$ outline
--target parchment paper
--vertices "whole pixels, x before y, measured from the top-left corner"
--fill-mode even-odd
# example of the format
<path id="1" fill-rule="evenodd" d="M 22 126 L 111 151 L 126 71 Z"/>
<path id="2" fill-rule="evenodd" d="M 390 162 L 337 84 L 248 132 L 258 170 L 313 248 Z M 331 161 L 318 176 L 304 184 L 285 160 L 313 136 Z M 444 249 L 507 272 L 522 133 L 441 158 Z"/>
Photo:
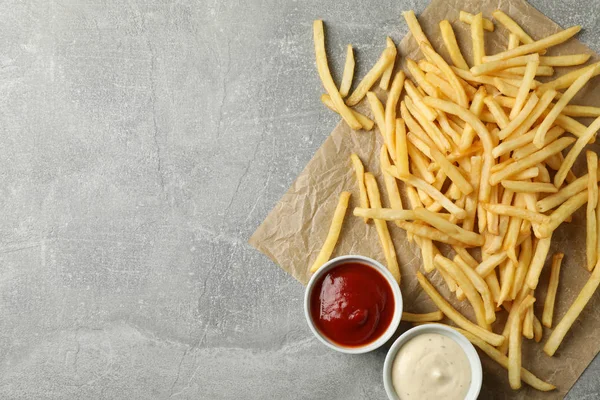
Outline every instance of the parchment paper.
<path id="1" fill-rule="evenodd" d="M 370 132 L 352 132 L 344 122 L 340 122 L 287 192 L 248 241 L 304 285 L 310 279 L 309 268 L 324 241 L 340 192 L 349 189 L 352 193 L 351 203 L 338 244 L 333 255 L 358 254 L 374 258 L 386 265 L 374 225 L 353 216 L 350 210 L 358 205 L 358 192 L 349 156 L 354 152 L 360 156 L 367 170 L 376 173 L 385 206 L 389 206 L 382 181 L 379 176 L 379 152 L 382 137 L 377 130 Z M 563 398 L 600 349 L 600 319 L 596 311 L 600 305 L 600 295 L 596 294 L 573 327 L 554 357 L 548 357 L 541 350 L 550 333 L 549 329 L 544 328 L 544 339 L 539 344 L 531 340 L 523 340 L 523 365 L 541 378 L 553 383 L 559 389 L 549 393 L 538 392 L 525 385 L 518 391 L 510 390 L 506 371 L 481 353 L 484 370 L 484 384 L 480 399 L 524 398 Z M 465 10 L 474 13 L 481 11 L 491 20 L 494 9 L 501 9 L 518 22 L 536 40 L 558 31 L 560 27 L 524 1 L 456 1 L 434 0 L 418 17 L 422 27 L 436 49 L 449 61 L 439 31 L 438 22 L 445 18 L 451 22 L 464 55 L 469 63 L 471 59 L 471 40 L 468 26 L 459 21 L 459 10 Z M 541 316 L 548 279 L 551 254 L 556 251 L 565 252 L 554 317 L 554 325 L 561 319 L 590 275 L 585 268 L 585 205 L 575 216 L 572 223 L 562 225 L 554 235 L 550 254 L 536 293 L 536 315 Z M 426 312 L 434 310 L 434 306 L 419 287 L 415 274 L 421 266 L 420 250 L 408 242 L 404 232 L 389 222 L 402 273 L 402 289 L 405 311 Z M 486 52 L 492 54 L 506 48 L 508 33 L 497 23 L 495 33 L 486 33 Z M 577 40 L 573 40 L 551 49 L 547 55 L 583 53 L 593 54 L 591 62 L 599 57 Z M 572 103 L 591 105 L 600 105 L 599 81 L 597 77 Z M 434 273 L 428 276 L 440 291 L 455 307 L 473 320 L 470 306 L 450 295 L 440 278 Z M 423 58 L 409 33 L 398 46 L 403 68 L 405 56 L 418 60 Z M 503 315 L 494 326 L 496 331 L 501 330 L 505 319 Z M 574 170 L 580 177 L 582 164 L 581 159 Z M 364 113 L 370 114 L 364 103 L 359 106 Z M 563 74 L 567 69 L 558 67 L 557 74 Z M 398 15 L 398 24 L 404 24 L 402 17 Z M 408 327 L 402 325 L 399 334 Z"/>

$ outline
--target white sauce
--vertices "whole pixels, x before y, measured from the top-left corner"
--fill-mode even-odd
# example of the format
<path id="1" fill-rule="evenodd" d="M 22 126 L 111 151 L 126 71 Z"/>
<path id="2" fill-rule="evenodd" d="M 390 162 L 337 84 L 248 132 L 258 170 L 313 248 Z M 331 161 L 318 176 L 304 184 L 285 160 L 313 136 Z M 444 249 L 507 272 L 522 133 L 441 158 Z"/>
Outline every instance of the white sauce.
<path id="1" fill-rule="evenodd" d="M 400 348 L 394 360 L 392 368 L 392 382 L 399 399 L 425 400 L 429 399 L 438 400 L 464 400 L 471 384 L 471 369 L 468 359 L 461 346 L 451 338 L 440 334 L 427 333 L 419 335 L 411 339 Z"/>

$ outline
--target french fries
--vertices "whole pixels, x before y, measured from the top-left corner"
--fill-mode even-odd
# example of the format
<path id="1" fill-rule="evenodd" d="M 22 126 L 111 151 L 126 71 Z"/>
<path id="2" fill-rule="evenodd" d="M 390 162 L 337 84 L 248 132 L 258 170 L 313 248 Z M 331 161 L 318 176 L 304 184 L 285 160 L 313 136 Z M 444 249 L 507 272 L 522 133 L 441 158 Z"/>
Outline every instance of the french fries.
<path id="1" fill-rule="evenodd" d="M 597 169 L 598 167 L 598 158 L 596 153 L 592 151 L 587 151 L 586 156 L 588 171 L 588 194 L 586 214 L 586 248 L 587 268 L 590 272 L 592 270 L 597 261 L 597 233 L 596 208 L 598 201 Z"/>
<path id="2" fill-rule="evenodd" d="M 399 266 L 397 261 L 397 257 L 393 242 L 389 233 L 388 227 L 386 221 L 375 219 L 375 224 L 386 260 L 388 269 L 399 284 L 401 278 Z M 381 208 L 381 201 L 378 186 L 374 176 L 370 173 L 365 173 L 365 181 L 370 205 L 375 208 Z"/>
<path id="3" fill-rule="evenodd" d="M 494 55 L 487 56 L 482 59 L 484 63 L 501 60 L 506 60 L 526 54 L 541 51 L 564 42 L 571 38 L 581 30 L 581 26 L 574 26 L 540 40 L 527 44 L 522 45 L 514 49 L 505 51 Z"/>
<path id="4" fill-rule="evenodd" d="M 439 310 L 434 312 L 423 314 L 418 314 L 406 312 L 403 312 L 401 320 L 407 322 L 434 322 L 442 320 L 444 318 L 444 314 Z"/>
<path id="5" fill-rule="evenodd" d="M 331 98 L 336 109 L 352 129 L 361 129 L 362 126 L 346 105 L 335 84 L 331 75 L 328 64 L 325 48 L 325 44 L 323 22 L 320 20 L 316 20 L 313 25 L 313 29 L 315 49 L 317 69 L 323 85 Z"/>
<path id="6" fill-rule="evenodd" d="M 364 175 L 364 166 L 361 161 L 359 157 L 354 152 L 351 156 L 351 160 L 353 167 L 355 171 L 357 183 L 359 190 L 360 206 L 364 208 L 369 208 L 369 203 L 365 184 Z M 365 223 L 368 222 L 368 218 L 364 218 Z"/>
<path id="7" fill-rule="evenodd" d="M 342 192 L 339 199 L 326 239 L 317 257 L 310 268 L 310 272 L 313 273 L 317 271 L 320 267 L 328 261 L 332 254 L 339 237 L 351 194 L 348 192 Z"/>
<path id="8" fill-rule="evenodd" d="M 521 343 L 522 345 L 521 330 L 522 322 L 526 309 L 532 306 L 535 300 L 530 294 L 519 304 L 519 308 L 515 317 L 511 322 L 509 341 L 509 355 L 508 366 L 509 380 L 511 388 L 516 390 L 521 387 Z"/>
<path id="9" fill-rule="evenodd" d="M 452 61 L 455 66 L 462 69 L 468 70 L 469 68 L 458 46 L 454 32 L 450 24 L 447 20 L 442 20 L 439 25 L 443 40 L 448 51 L 450 55 Z"/>
<path id="10" fill-rule="evenodd" d="M 468 24 L 473 52 L 472 67 L 465 60 L 451 24 L 446 19 L 438 24 L 451 67 L 427 38 L 412 10 L 402 14 L 422 54 L 423 60 L 406 59 L 408 79 L 400 69 L 393 70 L 398 50 L 390 37 L 378 61 L 345 100 L 354 76 L 354 50 L 348 45 L 343 77 L 338 92 L 327 66 L 321 22 L 315 21 L 315 49 L 318 71 L 327 93 L 320 97 L 326 106 L 339 113 L 351 128 L 369 130 L 376 124 L 382 136 L 378 166 L 369 166 L 382 175 L 390 208 L 383 208 L 374 174 L 366 173 L 358 155 L 365 160 L 373 158 L 357 148 L 351 157 L 361 202 L 353 211 L 354 216 L 373 221 L 378 234 L 389 271 L 400 281 L 400 269 L 387 221 L 394 222 L 419 248 L 425 274 L 438 271 L 451 296 L 460 301 L 467 299 L 475 314 L 471 322 L 446 300 L 423 274 L 416 272 L 417 281 L 440 311 L 424 314 L 403 313 L 403 320 L 414 323 L 435 322 L 446 316 L 464 330 L 465 336 L 508 370 L 510 387 L 518 390 L 522 381 L 542 391 L 555 389 L 522 367 L 522 337 L 542 341 L 544 327 L 551 328 L 563 253 L 554 254 L 541 322 L 534 313 L 533 305 L 554 233 L 563 222 L 578 221 L 574 211 L 586 204 L 586 267 L 593 273 L 575 302 L 551 334 L 543 350 L 552 356 L 600 283 L 598 261 L 600 254 L 600 213 L 598 156 L 586 150 L 587 174 L 577 178 L 575 162 L 600 129 L 600 107 L 569 104 L 578 93 L 583 93 L 590 80 L 600 74 L 600 61 L 561 75 L 561 67 L 583 65 L 590 55 L 545 56 L 547 50 L 573 37 L 581 28 L 577 25 L 536 41 L 503 10 L 496 10 L 492 15 L 508 32 L 508 48 L 496 54 L 485 54 L 487 34 L 493 47 L 494 24 L 481 13 L 460 12 L 460 20 Z M 350 108 L 366 97 L 373 116 L 365 116 Z M 447 256 L 445 246 L 437 247 L 438 242 L 452 246 L 457 255 Z M 403 209 L 401 191 L 405 192 L 412 209 Z M 501 322 L 502 335 L 494 334 L 490 326 Z M 329 245 L 321 263 L 330 257 L 336 239 Z M 578 117 L 596 118 L 591 124 L 579 122 Z M 476 259 L 465 249 L 475 248 Z M 508 318 L 497 318 L 506 309 Z M 377 94 L 371 91 L 379 79 Z"/>
<path id="11" fill-rule="evenodd" d="M 544 352 L 550 356 L 553 356 L 565 337 L 572 325 L 579 316 L 600 284 L 600 269 L 597 264 L 594 268 L 590 277 L 569 309 L 555 328 L 543 348 Z"/>
<path id="12" fill-rule="evenodd" d="M 450 319 L 460 327 L 478 337 L 488 343 L 494 346 L 500 346 L 504 341 L 504 337 L 484 329 L 479 326 L 474 324 L 457 311 L 445 300 L 428 280 L 419 272 L 417 272 L 417 278 L 419 283 L 423 289 L 429 296 L 439 309 Z"/>
<path id="13" fill-rule="evenodd" d="M 342 79 L 339 90 L 341 96 L 346 97 L 350 90 L 352 83 L 354 75 L 355 63 L 354 54 L 352 45 L 348 45 L 347 50 L 346 59 Z"/>
<path id="14" fill-rule="evenodd" d="M 552 264 L 547 293 L 546 295 L 542 317 L 542 323 L 545 327 L 550 328 L 552 327 L 552 321 L 553 317 L 556 294 L 559 282 L 560 269 L 564 255 L 563 253 L 555 253 L 552 260 Z"/>

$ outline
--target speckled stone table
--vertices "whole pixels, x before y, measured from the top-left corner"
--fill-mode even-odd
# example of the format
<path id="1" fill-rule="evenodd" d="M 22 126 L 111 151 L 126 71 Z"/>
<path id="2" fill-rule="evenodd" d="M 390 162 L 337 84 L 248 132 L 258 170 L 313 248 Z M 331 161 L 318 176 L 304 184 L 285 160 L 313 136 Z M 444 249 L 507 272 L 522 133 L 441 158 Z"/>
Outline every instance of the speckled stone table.
<path id="1" fill-rule="evenodd" d="M 320 16 L 332 26 L 327 37 L 335 71 L 341 70 L 345 45 L 351 41 L 358 50 L 358 72 L 363 73 L 380 51 L 384 34 L 398 41 L 407 32 L 399 13 L 406 9 L 423 10 L 427 1 L 360 1 L 344 2 L 252 0 L 248 1 L 10 0 L 0 3 L 0 208 L 2 219 L 0 226 L 0 398 L 5 399 L 384 399 L 381 381 L 382 352 L 350 357 L 327 350 L 314 339 L 304 321 L 302 306 L 303 287 L 247 244 L 247 240 L 339 120 L 319 103 L 321 88 L 314 65 L 310 22 Z M 598 1 L 536 1 L 532 4 L 562 25 L 584 25 L 580 39 L 599 52 Z M 570 399 L 600 398 L 600 360 L 595 360 L 570 393 Z"/>

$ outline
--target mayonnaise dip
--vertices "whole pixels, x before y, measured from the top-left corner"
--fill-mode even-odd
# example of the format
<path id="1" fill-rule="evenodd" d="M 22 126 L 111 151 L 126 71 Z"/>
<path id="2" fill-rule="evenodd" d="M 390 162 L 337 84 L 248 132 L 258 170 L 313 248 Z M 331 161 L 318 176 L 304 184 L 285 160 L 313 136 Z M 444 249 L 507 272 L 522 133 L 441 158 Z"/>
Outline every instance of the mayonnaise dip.
<path id="1" fill-rule="evenodd" d="M 393 362 L 392 371 L 392 380 L 393 386 L 400 400 L 410 399 L 426 400 L 430 399 L 437 400 L 464 400 L 470 386 L 472 373 L 469 361 L 462 347 L 450 337 L 435 333 L 419 334 L 405 343 L 399 350 Z"/>

